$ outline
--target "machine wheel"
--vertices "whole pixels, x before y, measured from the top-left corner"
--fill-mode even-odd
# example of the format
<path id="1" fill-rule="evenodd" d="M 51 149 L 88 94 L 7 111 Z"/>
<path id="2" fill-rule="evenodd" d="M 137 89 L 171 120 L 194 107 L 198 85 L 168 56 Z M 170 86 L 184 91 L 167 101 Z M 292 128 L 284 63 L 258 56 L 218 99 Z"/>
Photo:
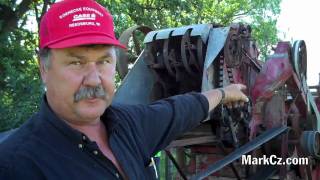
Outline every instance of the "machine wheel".
<path id="1" fill-rule="evenodd" d="M 141 31 L 144 36 L 149 32 L 153 30 L 153 29 L 147 26 L 142 26 L 138 25 L 129 28 L 122 33 L 119 38 L 120 43 L 125 45 L 128 49 L 127 51 L 122 49 L 118 50 L 119 57 L 119 61 L 117 63 L 117 70 L 119 74 L 121 79 L 123 79 L 128 72 L 128 66 L 130 63 L 134 63 L 138 56 L 140 55 L 142 46 L 139 42 L 138 38 L 136 37 L 138 36 L 137 31 Z M 130 40 L 130 43 L 132 39 L 132 46 L 128 47 L 129 43 Z"/>

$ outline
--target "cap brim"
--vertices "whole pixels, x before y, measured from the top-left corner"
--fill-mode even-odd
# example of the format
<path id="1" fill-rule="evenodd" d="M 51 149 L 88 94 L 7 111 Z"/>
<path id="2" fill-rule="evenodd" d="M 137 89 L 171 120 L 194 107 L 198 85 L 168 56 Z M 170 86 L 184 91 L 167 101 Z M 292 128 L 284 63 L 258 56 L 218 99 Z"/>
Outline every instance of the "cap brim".
<path id="1" fill-rule="evenodd" d="M 83 36 L 84 35 L 80 36 L 72 37 L 65 39 L 53 43 L 49 43 L 47 46 L 47 47 L 52 48 L 63 48 L 74 47 L 83 45 L 96 44 L 101 44 L 112 45 L 117 46 L 124 49 L 127 49 L 125 45 L 121 44 L 118 40 L 110 38 L 106 36 L 102 35 L 91 35 Z"/>

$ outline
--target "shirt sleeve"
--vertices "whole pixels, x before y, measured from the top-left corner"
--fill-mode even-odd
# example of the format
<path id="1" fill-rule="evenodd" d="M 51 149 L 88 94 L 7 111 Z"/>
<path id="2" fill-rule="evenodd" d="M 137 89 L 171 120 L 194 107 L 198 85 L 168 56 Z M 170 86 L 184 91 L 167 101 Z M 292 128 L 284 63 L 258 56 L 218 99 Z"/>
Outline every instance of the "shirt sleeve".
<path id="1" fill-rule="evenodd" d="M 138 132 L 143 139 L 143 146 L 146 150 L 147 156 L 151 157 L 158 151 L 163 149 L 173 140 L 178 136 L 194 128 L 199 125 L 201 121 L 207 117 L 209 105 L 207 100 L 205 96 L 200 93 L 188 93 L 186 94 L 173 96 L 168 98 L 157 101 L 147 106 L 145 105 L 137 105 L 127 109 L 132 117 L 131 120 L 132 120 L 137 134 Z"/>

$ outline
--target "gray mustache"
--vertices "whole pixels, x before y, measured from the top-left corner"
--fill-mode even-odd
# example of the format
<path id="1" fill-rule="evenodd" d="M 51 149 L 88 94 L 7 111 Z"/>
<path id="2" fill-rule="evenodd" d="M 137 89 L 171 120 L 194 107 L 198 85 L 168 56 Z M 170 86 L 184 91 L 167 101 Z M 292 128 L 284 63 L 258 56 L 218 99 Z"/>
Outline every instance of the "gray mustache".
<path id="1" fill-rule="evenodd" d="M 105 99 L 106 93 L 102 85 L 99 85 L 95 87 L 82 87 L 75 93 L 74 98 L 74 102 L 79 102 L 81 100 L 91 98 L 98 98 Z"/>

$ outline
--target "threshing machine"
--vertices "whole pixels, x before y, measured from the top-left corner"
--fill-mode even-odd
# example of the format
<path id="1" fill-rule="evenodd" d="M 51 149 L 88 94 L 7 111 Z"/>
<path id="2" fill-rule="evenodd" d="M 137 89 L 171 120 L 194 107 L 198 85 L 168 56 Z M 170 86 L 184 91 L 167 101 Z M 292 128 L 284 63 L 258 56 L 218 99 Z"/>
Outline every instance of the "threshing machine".
<path id="1" fill-rule="evenodd" d="M 123 50 L 119 51 L 118 71 L 123 80 L 116 93 L 114 101 L 129 104 L 147 104 L 158 99 L 192 91 L 200 92 L 222 87 L 232 83 L 241 83 L 247 86 L 246 93 L 250 100 L 246 105 L 231 108 L 221 105 L 214 110 L 205 122 L 195 129 L 179 137 L 168 146 L 165 152 L 172 161 L 180 175 L 176 179 L 260 179 L 304 179 L 315 180 L 320 179 L 320 136 L 319 93 L 319 87 L 315 86 L 316 91 L 312 93 L 306 83 L 307 75 L 307 60 L 306 45 L 303 40 L 296 41 L 292 44 L 288 42 L 279 42 L 273 50 L 275 52 L 264 61 L 258 60 L 259 51 L 256 43 L 251 34 L 252 28 L 248 25 L 238 23 L 225 27 L 213 24 L 202 24 L 154 31 L 150 28 L 143 26 L 136 26 L 128 29 L 120 36 L 120 41 L 131 46 L 138 57 L 130 56 Z M 256 159 L 270 157 L 286 159 L 291 158 L 304 158 L 309 163 L 291 164 L 259 164 L 244 165 L 241 159 L 244 154 Z M 142 51 L 137 44 L 135 34 L 139 31 L 146 35 L 143 42 L 145 47 Z M 176 150 L 176 157 L 171 154 L 172 149 Z M 129 72 L 127 68 L 133 65 Z M 135 41 L 129 42 L 131 38 Z"/>

